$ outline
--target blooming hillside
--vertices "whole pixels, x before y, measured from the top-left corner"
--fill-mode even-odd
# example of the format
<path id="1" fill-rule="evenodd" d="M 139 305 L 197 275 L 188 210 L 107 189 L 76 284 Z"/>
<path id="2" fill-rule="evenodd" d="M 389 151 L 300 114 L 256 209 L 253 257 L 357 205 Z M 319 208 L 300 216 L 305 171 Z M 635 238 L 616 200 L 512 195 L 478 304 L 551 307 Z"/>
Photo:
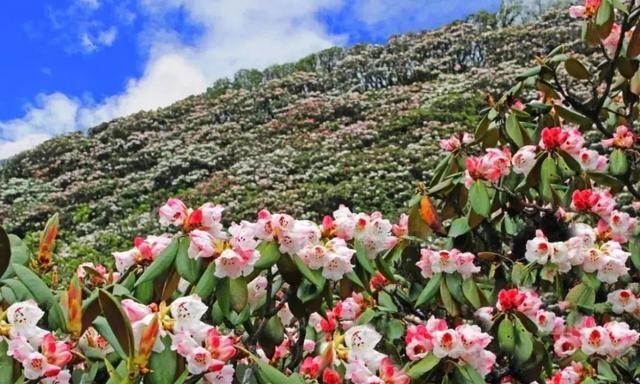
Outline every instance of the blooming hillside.
<path id="1" fill-rule="evenodd" d="M 99 260 L 125 245 L 123 239 L 158 230 L 154 210 L 170 194 L 194 204 L 210 201 L 226 204 L 225 220 L 237 220 L 254 214 L 261 208 L 284 211 L 302 218 L 316 219 L 341 204 L 363 211 L 379 210 L 395 218 L 415 190 L 416 180 L 428 180 L 438 157 L 437 141 L 454 131 L 475 128 L 482 109 L 486 107 L 485 94 L 503 91 L 516 74 L 531 63 L 534 56 L 544 54 L 561 42 L 572 42 L 579 37 L 577 25 L 566 23 L 566 15 L 549 15 L 535 24 L 504 29 L 492 26 L 490 17 L 472 19 L 429 32 L 392 37 L 386 46 L 362 45 L 345 50 L 330 49 L 291 65 L 274 66 L 263 73 L 240 72 L 234 84 L 219 82 L 203 95 L 194 96 L 155 112 L 143 112 L 94 127 L 87 136 L 76 134 L 56 138 L 3 164 L 0 169 L 0 221 L 9 231 L 22 236 L 41 229 L 42 223 L 56 211 L 62 223 L 60 253 Z"/>

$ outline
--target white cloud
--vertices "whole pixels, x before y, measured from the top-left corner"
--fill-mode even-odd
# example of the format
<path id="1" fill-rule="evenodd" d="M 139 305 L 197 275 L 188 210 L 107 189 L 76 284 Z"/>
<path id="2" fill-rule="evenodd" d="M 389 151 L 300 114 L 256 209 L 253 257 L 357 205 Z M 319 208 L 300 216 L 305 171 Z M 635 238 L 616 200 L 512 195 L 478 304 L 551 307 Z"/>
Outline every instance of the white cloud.
<path id="1" fill-rule="evenodd" d="M 51 138 L 49 135 L 40 133 L 41 134 L 29 134 L 20 138 L 20 139 L 13 141 L 4 141 L 0 140 L 0 160 L 8 158 L 21 152 L 32 148 Z"/>
<path id="2" fill-rule="evenodd" d="M 294 60 L 316 51 L 344 42 L 344 37 L 330 34 L 318 19 L 318 12 L 341 6 L 341 0 L 172 0 L 140 0 L 148 24 L 141 36 L 148 58 L 143 75 L 139 78 L 129 79 L 123 92 L 96 102 L 81 101 L 58 93 L 40 96 L 36 106 L 28 106 L 24 117 L 6 122 L 0 122 L 0 138 L 12 141 L 3 143 L 3 148 L 28 148 L 22 139 L 31 134 L 52 135 L 93 126 L 105 121 L 142 110 L 149 110 L 168 105 L 189 95 L 204 92 L 207 86 L 220 77 L 230 75 L 242 68 L 264 68 L 270 65 Z M 202 29 L 202 34 L 191 44 L 182 43 L 178 31 L 166 29 L 163 19 L 164 13 L 182 9 L 188 16 L 188 21 Z M 116 38 L 117 30 L 102 36 L 81 36 L 83 46 L 87 52 L 97 49 L 99 45 L 109 45 Z"/>
<path id="3" fill-rule="evenodd" d="M 91 53 L 97 50 L 102 47 L 108 47 L 112 45 L 116 38 L 118 32 L 116 27 L 113 26 L 109 28 L 104 30 L 98 31 L 95 36 L 86 31 L 81 32 L 80 37 L 80 42 L 84 53 Z"/>
<path id="4" fill-rule="evenodd" d="M 97 37 L 97 41 L 101 43 L 104 46 L 111 46 L 115 40 L 117 35 L 117 28 L 113 26 L 106 30 L 100 31 Z"/>

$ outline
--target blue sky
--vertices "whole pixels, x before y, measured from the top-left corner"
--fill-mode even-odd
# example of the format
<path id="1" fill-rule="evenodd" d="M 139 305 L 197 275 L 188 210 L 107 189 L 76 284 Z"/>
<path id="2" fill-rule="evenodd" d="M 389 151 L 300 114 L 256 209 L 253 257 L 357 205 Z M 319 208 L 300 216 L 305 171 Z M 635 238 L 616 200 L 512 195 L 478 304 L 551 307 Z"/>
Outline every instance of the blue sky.
<path id="1" fill-rule="evenodd" d="M 75 130 L 83 130 L 99 123 L 143 109 L 155 109 L 195 93 L 200 93 L 217 78 L 231 75 L 240 68 L 263 68 L 272 64 L 291 61 L 330 46 L 347 46 L 364 42 L 384 43 L 391 34 L 431 29 L 479 10 L 497 11 L 499 0 L 290 0 L 29 0 L 5 2 L 0 13 L 0 45 L 5 53 L 0 65 L 3 74 L 0 78 L 0 160 L 56 135 Z"/>

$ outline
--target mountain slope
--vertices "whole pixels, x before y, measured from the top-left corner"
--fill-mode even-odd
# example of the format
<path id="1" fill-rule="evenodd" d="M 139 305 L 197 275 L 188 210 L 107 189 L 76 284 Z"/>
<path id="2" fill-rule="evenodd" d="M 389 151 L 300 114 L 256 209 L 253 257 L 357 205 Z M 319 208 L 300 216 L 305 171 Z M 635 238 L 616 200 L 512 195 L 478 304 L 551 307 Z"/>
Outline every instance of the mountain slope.
<path id="1" fill-rule="evenodd" d="M 85 135 L 77 133 L 52 139 L 5 162 L 0 169 L 0 221 L 9 230 L 22 236 L 39 229 L 50 214 L 60 211 L 62 220 L 63 254 L 102 258 L 117 248 L 126 247 L 134 234 L 158 231 L 155 210 L 167 197 L 178 195 L 193 205 L 210 200 L 227 206 L 226 220 L 253 217 L 260 207 L 289 212 L 300 218 L 317 218 L 344 203 L 359 211 L 379 210 L 395 215 L 412 193 L 417 180 L 425 180 L 438 157 L 437 140 L 450 135 L 454 130 L 472 129 L 483 106 L 485 94 L 501 92 L 524 67 L 531 65 L 532 57 L 548 52 L 561 42 L 576 40 L 578 31 L 562 26 L 562 16 L 549 14 L 532 24 L 502 29 L 493 28 L 489 15 L 479 16 L 432 31 L 391 37 L 387 45 L 360 45 L 344 50 L 336 48 L 318 53 L 293 64 L 275 66 L 263 72 L 241 71 L 234 82 L 219 81 L 203 95 L 193 96 L 154 112 L 142 112 L 96 126 Z"/>

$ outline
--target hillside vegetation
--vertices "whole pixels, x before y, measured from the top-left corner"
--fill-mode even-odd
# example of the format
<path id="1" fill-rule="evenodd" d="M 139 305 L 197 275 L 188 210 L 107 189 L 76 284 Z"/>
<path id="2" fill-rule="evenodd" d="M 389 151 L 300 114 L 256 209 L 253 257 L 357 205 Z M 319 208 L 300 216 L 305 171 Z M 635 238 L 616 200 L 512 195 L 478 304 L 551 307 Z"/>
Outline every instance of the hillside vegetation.
<path id="1" fill-rule="evenodd" d="M 433 31 L 394 36 L 384 45 L 359 45 L 346 49 L 333 48 L 307 57 L 296 63 L 274 66 L 261 72 L 253 70 L 240 71 L 233 80 L 219 80 L 204 94 L 193 96 L 156 111 L 142 112 L 93 127 L 87 134 L 76 133 L 58 137 L 7 161 L 0 167 L 0 221 L 8 231 L 29 239 L 55 211 L 61 213 L 61 256 L 74 255 L 66 267 L 72 267 L 86 257 L 110 263 L 110 251 L 127 248 L 135 234 L 160 232 L 154 209 L 169 196 L 178 196 L 193 206 L 209 200 L 226 206 L 225 220 L 253 217 L 261 207 L 287 212 L 300 218 L 317 219 L 343 203 L 358 211 L 380 210 L 393 217 L 409 198 L 418 180 L 427 180 L 437 158 L 437 141 L 457 130 L 474 127 L 488 95 L 502 91 L 524 67 L 530 66 L 534 57 L 550 51 L 561 42 L 577 41 L 578 31 L 557 20 L 563 16 L 549 14 L 532 24 L 498 29 L 491 15 L 480 15 Z"/>

